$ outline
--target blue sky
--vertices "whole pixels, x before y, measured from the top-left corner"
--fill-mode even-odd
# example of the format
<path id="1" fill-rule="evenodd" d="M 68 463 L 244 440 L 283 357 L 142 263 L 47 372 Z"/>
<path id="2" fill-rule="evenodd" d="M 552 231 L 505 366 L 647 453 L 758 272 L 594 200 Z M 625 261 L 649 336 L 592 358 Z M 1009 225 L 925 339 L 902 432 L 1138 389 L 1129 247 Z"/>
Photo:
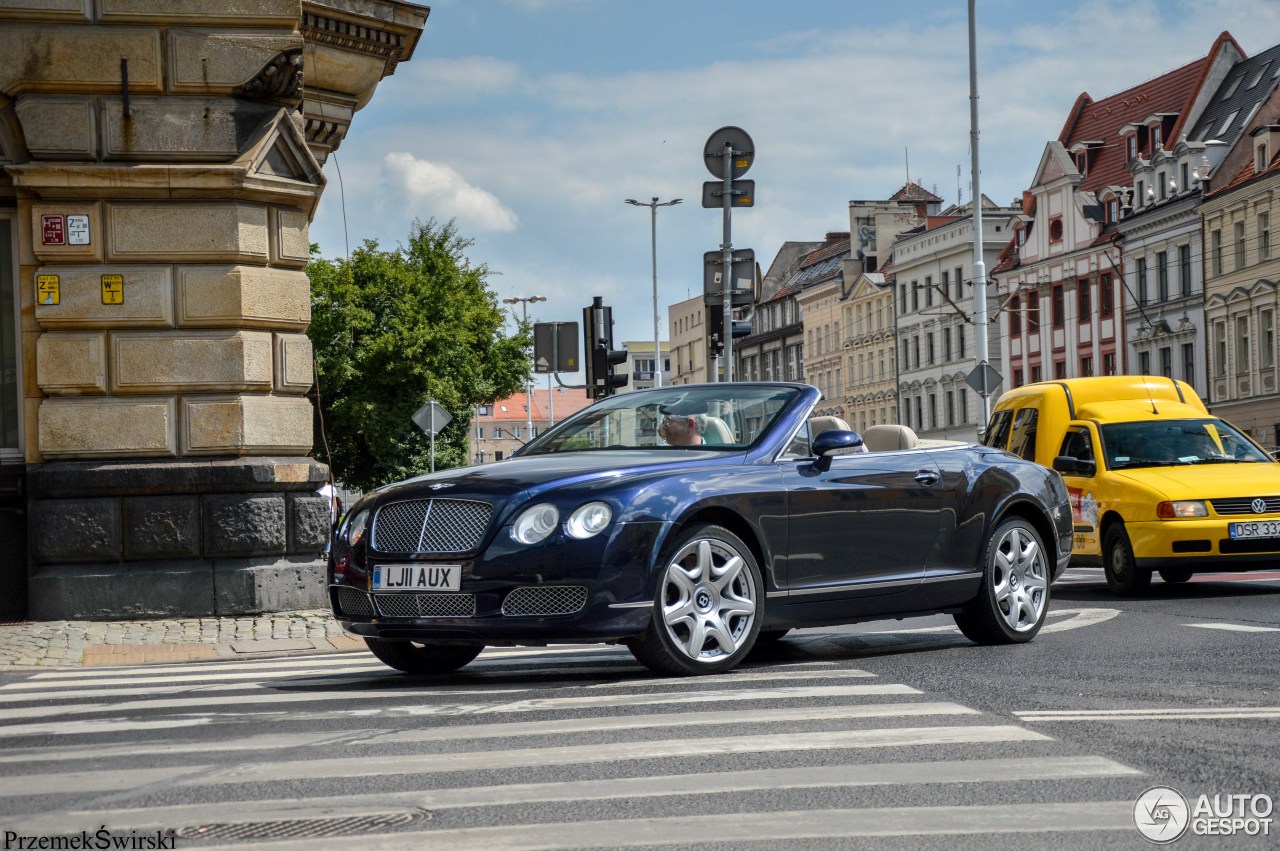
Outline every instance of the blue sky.
<path id="1" fill-rule="evenodd" d="M 704 142 L 719 126 L 740 125 L 755 142 L 756 207 L 733 213 L 734 248 L 753 248 L 765 269 L 784 240 L 820 240 L 827 231 L 848 231 L 848 201 L 888 198 L 910 178 L 951 202 L 970 197 L 967 14 L 966 1 L 742 0 L 730 4 L 683 0 L 442 0 L 434 3 L 414 58 L 384 80 L 325 169 L 329 184 L 310 231 L 325 256 L 340 256 L 369 238 L 388 248 L 404 240 L 413 218 L 453 220 L 473 242 L 468 257 L 493 269 L 490 285 L 499 297 L 545 295 L 529 312 L 539 321 L 581 321 L 581 309 L 597 294 L 614 307 L 617 340 L 652 340 L 650 210 L 626 205 L 624 199 L 686 199 L 657 213 L 658 271 L 662 337 L 668 338 L 666 306 L 701 292 L 702 255 L 721 244 L 721 213 L 700 207 Z M 1099 99 L 1205 55 L 1220 32 L 1228 29 L 1250 56 L 1280 41 L 1280 4 L 1273 0 L 1059 2 L 978 0 L 981 190 L 998 203 L 1010 203 L 1029 184 L 1047 141 L 1056 137 L 1075 98 L 1084 90 Z"/>

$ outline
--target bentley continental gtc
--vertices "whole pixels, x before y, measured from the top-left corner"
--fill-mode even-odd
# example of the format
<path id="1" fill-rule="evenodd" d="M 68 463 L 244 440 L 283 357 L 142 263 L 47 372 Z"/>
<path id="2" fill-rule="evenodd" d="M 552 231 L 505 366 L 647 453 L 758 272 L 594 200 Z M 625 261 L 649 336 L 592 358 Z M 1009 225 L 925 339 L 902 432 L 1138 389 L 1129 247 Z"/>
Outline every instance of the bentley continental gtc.
<path id="1" fill-rule="evenodd" d="M 660 388 L 610 396 L 544 432 L 506 460 L 434 473 L 380 488 L 353 504 L 330 549 L 329 594 L 334 614 L 346 632 L 363 638 L 376 657 L 395 669 L 420 675 L 461 669 L 486 647 L 587 642 L 623 643 L 646 667 L 670 675 L 713 674 L 731 669 L 759 643 L 778 639 L 793 628 L 950 613 L 963 634 L 979 644 L 1011 644 L 1032 640 L 1045 621 L 1052 583 L 1071 555 L 1072 523 L 1067 490 L 1059 473 L 994 447 L 920 440 L 904 426 L 871 426 L 861 436 L 836 417 L 813 415 L 820 391 L 806 384 L 737 382 Z"/>

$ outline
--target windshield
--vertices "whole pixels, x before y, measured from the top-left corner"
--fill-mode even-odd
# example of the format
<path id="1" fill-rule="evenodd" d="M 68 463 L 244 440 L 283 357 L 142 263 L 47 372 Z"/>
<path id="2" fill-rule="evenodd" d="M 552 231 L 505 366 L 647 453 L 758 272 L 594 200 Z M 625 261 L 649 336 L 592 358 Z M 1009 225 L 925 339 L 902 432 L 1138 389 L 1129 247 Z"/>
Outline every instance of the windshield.
<path id="1" fill-rule="evenodd" d="M 1207 418 L 1180 420 L 1159 420 L 1102 425 L 1100 429 L 1107 465 L 1114 470 L 1140 467 L 1209 464 L 1271 462 L 1270 457 L 1234 427 L 1221 420 Z"/>
<path id="2" fill-rule="evenodd" d="M 594 450 L 657 449 L 682 449 L 743 450 L 758 441 L 800 393 L 797 388 L 729 383 L 730 384 L 664 388 L 615 395 L 586 409 L 524 447 L 519 454 L 523 456 Z"/>

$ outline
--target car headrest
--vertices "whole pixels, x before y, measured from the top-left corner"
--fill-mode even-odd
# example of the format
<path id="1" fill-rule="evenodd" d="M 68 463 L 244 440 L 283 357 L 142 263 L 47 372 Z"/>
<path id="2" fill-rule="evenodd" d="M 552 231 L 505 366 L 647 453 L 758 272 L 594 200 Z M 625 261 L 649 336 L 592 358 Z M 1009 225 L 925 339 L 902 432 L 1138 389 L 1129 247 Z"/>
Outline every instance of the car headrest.
<path id="1" fill-rule="evenodd" d="M 810 426 L 812 437 L 816 437 L 823 432 L 833 430 L 853 431 L 848 423 L 838 417 L 830 416 L 820 416 L 810 418 Z"/>
<path id="2" fill-rule="evenodd" d="M 704 442 L 709 445 L 729 445 L 737 442 L 727 424 L 722 419 L 708 414 L 705 418 L 705 424 L 702 434 Z"/>
<path id="3" fill-rule="evenodd" d="M 888 451 L 913 448 L 917 446 L 918 442 L 915 432 L 908 426 L 891 424 L 869 426 L 862 434 L 863 439 L 868 451 Z"/>

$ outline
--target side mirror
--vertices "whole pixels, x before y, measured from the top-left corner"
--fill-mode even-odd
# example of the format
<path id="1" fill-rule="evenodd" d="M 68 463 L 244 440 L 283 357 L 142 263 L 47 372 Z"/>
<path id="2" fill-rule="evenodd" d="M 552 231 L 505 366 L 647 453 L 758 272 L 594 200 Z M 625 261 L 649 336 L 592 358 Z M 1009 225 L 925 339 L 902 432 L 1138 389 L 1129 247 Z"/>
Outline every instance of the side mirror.
<path id="1" fill-rule="evenodd" d="M 1056 456 L 1053 460 L 1052 466 L 1054 470 L 1064 474 L 1091 477 L 1095 474 L 1096 466 L 1093 461 L 1080 460 L 1072 456 Z"/>
<path id="2" fill-rule="evenodd" d="M 818 459 L 815 466 L 824 471 L 830 468 L 832 458 L 837 455 L 849 450 L 856 450 L 863 447 L 863 439 L 856 432 L 839 430 L 829 430 L 821 432 L 812 442 L 812 452 Z"/>

